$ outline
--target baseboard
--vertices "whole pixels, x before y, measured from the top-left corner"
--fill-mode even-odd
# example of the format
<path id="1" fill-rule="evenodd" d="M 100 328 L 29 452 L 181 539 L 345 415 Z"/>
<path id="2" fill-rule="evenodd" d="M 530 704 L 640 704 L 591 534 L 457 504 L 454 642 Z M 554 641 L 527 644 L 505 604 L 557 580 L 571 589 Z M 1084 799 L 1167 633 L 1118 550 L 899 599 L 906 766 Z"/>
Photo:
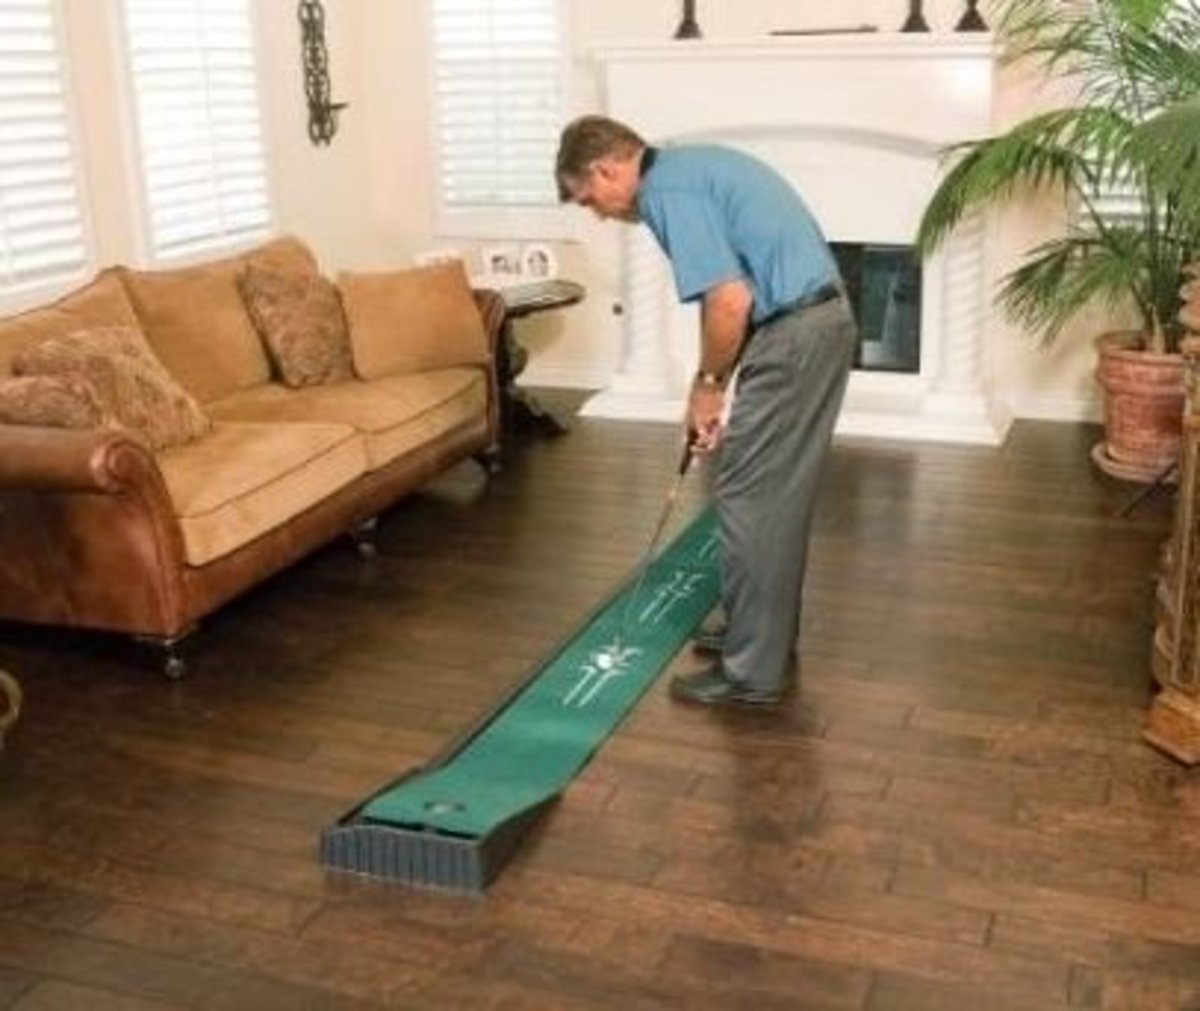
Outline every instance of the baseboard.
<path id="1" fill-rule="evenodd" d="M 1018 419 L 1045 420 L 1071 422 L 1087 422 L 1095 423 L 1103 421 L 1103 408 L 1099 397 L 1066 397 L 1014 396 L 1013 401 L 1013 414 Z"/>
<path id="2" fill-rule="evenodd" d="M 517 380 L 519 386 L 595 390 L 604 389 L 610 382 L 612 375 L 611 371 L 582 366 L 570 366 L 543 365 L 535 361 L 531 361 Z"/>
<path id="3" fill-rule="evenodd" d="M 1103 421 L 1103 406 L 1099 397 L 1069 397 L 1017 396 L 1012 399 L 1012 416 L 1016 419 L 1047 420 L 1053 421 L 1098 423 Z M 606 390 L 611 380 L 611 372 L 580 366 L 546 366 L 531 363 L 519 379 L 519 385 L 596 390 Z M 677 417 L 673 404 L 668 412 L 671 418 Z"/>

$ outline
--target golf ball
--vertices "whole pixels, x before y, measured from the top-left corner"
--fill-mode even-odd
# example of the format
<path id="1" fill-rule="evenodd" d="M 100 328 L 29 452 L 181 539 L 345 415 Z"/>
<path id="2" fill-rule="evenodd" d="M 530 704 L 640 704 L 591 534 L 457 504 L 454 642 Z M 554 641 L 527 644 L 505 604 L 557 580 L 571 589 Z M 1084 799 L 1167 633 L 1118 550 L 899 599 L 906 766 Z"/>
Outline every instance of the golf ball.
<path id="1" fill-rule="evenodd" d="M 608 670 L 612 668 L 614 664 L 614 658 L 608 653 L 599 653 L 596 658 L 596 665 L 602 670 Z"/>

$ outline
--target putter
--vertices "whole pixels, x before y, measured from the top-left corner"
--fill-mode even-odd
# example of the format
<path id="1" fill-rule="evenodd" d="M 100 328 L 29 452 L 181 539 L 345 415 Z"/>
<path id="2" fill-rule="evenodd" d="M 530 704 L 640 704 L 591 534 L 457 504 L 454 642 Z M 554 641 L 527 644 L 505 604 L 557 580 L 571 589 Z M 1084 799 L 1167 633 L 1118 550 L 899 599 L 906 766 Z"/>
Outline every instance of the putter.
<path id="1" fill-rule="evenodd" d="M 633 591 L 626 601 L 611 648 L 598 654 L 595 660 L 597 667 L 602 671 L 608 670 L 618 663 L 624 652 L 623 645 L 630 616 L 640 595 L 657 547 L 674 509 L 695 454 L 694 437 L 690 432 L 677 467 L 676 475 L 669 488 L 655 528 L 639 565 L 639 572 Z"/>
<path id="2" fill-rule="evenodd" d="M 627 599 L 612 646 L 595 655 L 594 662 L 598 669 L 609 677 L 622 661 L 626 653 L 623 644 L 630 616 L 639 597 L 657 546 L 675 506 L 696 451 L 696 432 L 689 429 L 676 475 L 669 489 L 656 527 L 641 561 L 639 574 L 633 592 Z M 736 378 L 740 364 L 753 335 L 753 329 L 747 331 L 738 347 L 729 371 L 733 377 L 732 388 L 736 388 Z"/>

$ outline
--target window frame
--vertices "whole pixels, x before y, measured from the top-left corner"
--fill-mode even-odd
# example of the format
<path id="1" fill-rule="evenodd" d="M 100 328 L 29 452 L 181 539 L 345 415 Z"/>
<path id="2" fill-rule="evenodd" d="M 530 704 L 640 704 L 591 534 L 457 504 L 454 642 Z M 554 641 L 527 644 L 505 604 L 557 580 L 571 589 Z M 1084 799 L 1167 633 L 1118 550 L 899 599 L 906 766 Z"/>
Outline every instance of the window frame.
<path id="1" fill-rule="evenodd" d="M 75 79 L 70 58 L 72 40 L 64 0 L 46 0 L 55 44 L 64 113 L 64 125 L 70 147 L 69 159 L 75 191 L 84 258 L 78 269 L 59 276 L 9 284 L 0 279 L 0 312 L 20 312 L 66 294 L 84 284 L 96 272 L 96 241 L 89 166 L 85 146 Z"/>
<path id="2" fill-rule="evenodd" d="M 118 67 L 115 88 L 124 135 L 124 161 L 132 211 L 136 220 L 135 237 L 139 266 L 166 269 L 192 265 L 231 255 L 253 248 L 279 234 L 280 228 L 277 168 L 272 141 L 273 133 L 269 111 L 264 101 L 265 85 L 262 41 L 264 12 L 258 0 L 247 0 L 250 39 L 263 161 L 263 178 L 266 190 L 267 218 L 262 235 L 231 237 L 182 252 L 164 255 L 156 253 L 149 188 L 143 162 L 144 148 L 125 0 L 109 0 L 111 38 Z"/>
<path id="3" fill-rule="evenodd" d="M 437 91 L 433 0 L 424 0 L 423 11 L 425 17 L 424 34 L 428 55 L 426 78 L 427 107 L 430 111 L 428 124 L 430 177 L 432 181 L 434 232 L 436 238 L 468 239 L 545 240 L 572 240 L 577 238 L 575 220 L 569 209 L 556 202 L 542 207 L 509 208 L 497 206 L 454 208 L 445 205 L 442 187 L 443 152 L 440 131 L 440 114 Z M 572 107 L 572 64 L 570 3 L 566 0 L 550 0 L 557 12 L 561 43 L 558 65 L 564 120 L 569 118 Z M 553 173 L 553 164 L 546 165 L 547 177 Z"/>

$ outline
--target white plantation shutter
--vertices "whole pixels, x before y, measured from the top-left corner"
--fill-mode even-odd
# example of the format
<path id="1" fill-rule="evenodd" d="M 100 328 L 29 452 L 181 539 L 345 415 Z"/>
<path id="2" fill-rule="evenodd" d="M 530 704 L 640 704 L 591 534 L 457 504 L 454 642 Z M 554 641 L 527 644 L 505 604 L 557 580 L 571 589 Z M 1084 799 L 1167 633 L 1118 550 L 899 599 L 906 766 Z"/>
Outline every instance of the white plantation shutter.
<path id="1" fill-rule="evenodd" d="M 440 188 L 443 207 L 451 211 L 478 208 L 523 208 L 553 206 L 558 202 L 552 171 L 564 106 L 564 62 L 559 0 L 431 0 Z"/>
<path id="2" fill-rule="evenodd" d="M 262 237 L 270 230 L 271 215 L 261 123 L 250 0 L 125 0 L 125 28 L 137 115 L 143 185 L 152 252 L 156 260 L 184 256 Z"/>
<path id="3" fill-rule="evenodd" d="M 45 282 L 67 279 L 83 272 L 88 260 L 67 108 L 52 0 L 0 0 L 0 149 L 0 289 L 14 289 Z"/>
<path id="4" fill-rule="evenodd" d="M 1109 180 L 1096 192 L 1092 194 L 1093 206 L 1104 221 L 1111 225 L 1127 225 L 1139 223 L 1143 216 L 1143 204 L 1139 190 L 1134 184 L 1117 180 Z"/>

